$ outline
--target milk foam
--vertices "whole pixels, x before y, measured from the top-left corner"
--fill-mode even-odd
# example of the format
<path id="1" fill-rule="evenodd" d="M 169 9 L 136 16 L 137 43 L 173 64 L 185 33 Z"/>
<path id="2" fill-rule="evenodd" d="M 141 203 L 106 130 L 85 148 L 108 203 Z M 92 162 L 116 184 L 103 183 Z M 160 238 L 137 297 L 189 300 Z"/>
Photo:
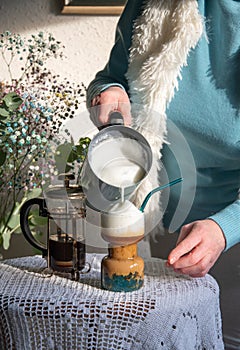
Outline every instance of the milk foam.
<path id="1" fill-rule="evenodd" d="M 139 182 L 145 177 L 146 173 L 144 168 L 145 160 L 143 151 L 141 145 L 139 145 L 137 141 L 133 139 L 118 138 L 116 139 L 110 139 L 100 143 L 94 149 L 91 160 L 91 167 L 100 180 L 115 187 L 125 187 L 137 184 Z"/>
<path id="2" fill-rule="evenodd" d="M 126 215 L 127 212 L 130 215 L 141 215 L 141 213 L 137 207 L 134 204 L 127 200 L 126 200 L 122 202 L 117 202 L 113 204 L 110 205 L 107 210 L 108 214 Z"/>
<path id="3" fill-rule="evenodd" d="M 130 160 L 122 157 L 122 158 L 112 160 L 103 167 L 100 172 L 99 177 L 102 181 L 116 187 L 125 187 L 133 185 L 141 181 L 145 174 L 145 172 L 143 168 L 137 164 Z"/>
<path id="4" fill-rule="evenodd" d="M 113 204 L 108 209 L 106 213 L 102 213 L 101 216 L 102 232 L 103 236 L 119 238 L 125 237 L 125 238 L 129 237 L 144 236 L 144 214 L 129 201 L 126 201 Z"/>

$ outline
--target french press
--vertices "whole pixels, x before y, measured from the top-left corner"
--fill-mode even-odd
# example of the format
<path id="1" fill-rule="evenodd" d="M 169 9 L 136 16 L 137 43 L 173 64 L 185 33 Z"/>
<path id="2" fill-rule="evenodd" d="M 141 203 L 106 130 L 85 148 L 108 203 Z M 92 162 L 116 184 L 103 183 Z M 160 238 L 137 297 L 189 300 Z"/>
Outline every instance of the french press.
<path id="1" fill-rule="evenodd" d="M 87 273 L 90 269 L 90 265 L 86 262 L 85 239 L 86 215 L 86 206 L 85 208 L 86 197 L 80 186 L 74 185 L 70 185 L 70 180 L 74 179 L 74 174 L 61 174 L 58 180 L 63 180 L 64 184 L 60 186 L 52 186 L 45 192 L 43 198 L 33 198 L 25 202 L 21 208 L 20 213 L 20 223 L 23 234 L 29 243 L 34 247 L 42 251 L 42 255 L 47 258 L 48 263 L 48 267 L 57 272 L 70 273 L 73 280 L 78 280 L 80 273 Z M 37 205 L 39 208 L 39 215 L 43 217 L 47 217 L 47 240 L 46 245 L 38 242 L 31 231 L 29 224 L 29 217 L 32 205 Z"/>

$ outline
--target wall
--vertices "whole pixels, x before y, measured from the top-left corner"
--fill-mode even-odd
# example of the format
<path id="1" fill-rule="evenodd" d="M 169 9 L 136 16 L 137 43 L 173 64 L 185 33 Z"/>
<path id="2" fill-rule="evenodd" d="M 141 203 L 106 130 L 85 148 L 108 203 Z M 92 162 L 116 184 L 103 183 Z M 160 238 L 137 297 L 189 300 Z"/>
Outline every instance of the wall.
<path id="1" fill-rule="evenodd" d="M 108 57 L 114 38 L 114 29 L 119 16 L 95 16 L 65 15 L 61 15 L 62 1 L 60 0 L 0 0 L 0 32 L 9 31 L 26 35 L 43 31 L 51 32 L 54 36 L 64 44 L 65 48 L 64 52 L 67 57 L 62 61 L 54 62 L 52 67 L 58 74 L 78 82 L 80 81 L 88 84 L 99 69 L 103 67 Z"/>
<path id="2" fill-rule="evenodd" d="M 61 15 L 61 9 L 63 4 L 61 0 L 0 0 L 0 33 L 5 32 L 7 30 L 27 36 L 42 31 L 46 31 L 52 33 L 65 47 L 64 53 L 66 57 L 62 60 L 52 61 L 49 65 L 54 73 L 59 74 L 63 77 L 68 77 L 70 81 L 77 82 L 82 82 L 87 86 L 94 76 L 96 72 L 104 66 L 108 57 L 110 50 L 114 40 L 114 30 L 119 16 L 92 16 L 70 15 Z M 13 238 L 10 250 L 5 252 L 0 248 L 0 253 L 3 257 L 22 256 L 30 254 L 32 250 L 27 242 L 19 235 Z M 0 60 L 0 80 L 8 78 Z M 85 116 L 81 121 L 87 128 L 92 127 L 89 123 L 89 119 L 85 112 Z"/>

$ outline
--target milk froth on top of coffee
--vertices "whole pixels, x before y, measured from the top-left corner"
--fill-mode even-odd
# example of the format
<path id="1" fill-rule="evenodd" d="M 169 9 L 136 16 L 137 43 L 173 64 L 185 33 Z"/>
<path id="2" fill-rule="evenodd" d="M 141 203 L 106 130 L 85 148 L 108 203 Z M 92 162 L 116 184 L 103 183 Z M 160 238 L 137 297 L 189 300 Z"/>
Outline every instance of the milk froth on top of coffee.
<path id="1" fill-rule="evenodd" d="M 117 243 L 118 242 L 122 244 L 140 240 L 144 234 L 144 215 L 134 204 L 127 200 L 126 201 L 117 203 L 110 205 L 107 211 L 101 214 L 102 233 L 103 237 L 108 241 Z"/>
<path id="2" fill-rule="evenodd" d="M 126 200 L 122 202 L 117 202 L 110 205 L 109 206 L 107 209 L 108 214 L 119 215 L 124 215 L 124 216 L 128 213 L 131 217 L 131 215 L 136 216 L 143 216 L 140 214 L 142 214 L 136 206 L 128 200 Z"/>

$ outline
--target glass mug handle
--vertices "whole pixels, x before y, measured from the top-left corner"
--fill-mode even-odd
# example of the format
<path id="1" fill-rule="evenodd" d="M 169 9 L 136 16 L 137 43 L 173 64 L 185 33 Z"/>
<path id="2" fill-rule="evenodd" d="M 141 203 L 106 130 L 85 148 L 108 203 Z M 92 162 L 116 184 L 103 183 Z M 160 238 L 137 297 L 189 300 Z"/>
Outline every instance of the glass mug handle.
<path id="1" fill-rule="evenodd" d="M 24 203 L 21 208 L 20 211 L 20 224 L 22 232 L 27 241 L 35 248 L 41 251 L 42 251 L 43 258 L 44 257 L 46 257 L 48 252 L 47 247 L 35 239 L 30 229 L 29 224 L 29 213 L 33 205 L 38 205 L 39 207 L 39 215 L 42 216 L 47 217 L 48 215 L 46 208 L 46 204 L 44 199 L 42 198 L 32 198 Z"/>

